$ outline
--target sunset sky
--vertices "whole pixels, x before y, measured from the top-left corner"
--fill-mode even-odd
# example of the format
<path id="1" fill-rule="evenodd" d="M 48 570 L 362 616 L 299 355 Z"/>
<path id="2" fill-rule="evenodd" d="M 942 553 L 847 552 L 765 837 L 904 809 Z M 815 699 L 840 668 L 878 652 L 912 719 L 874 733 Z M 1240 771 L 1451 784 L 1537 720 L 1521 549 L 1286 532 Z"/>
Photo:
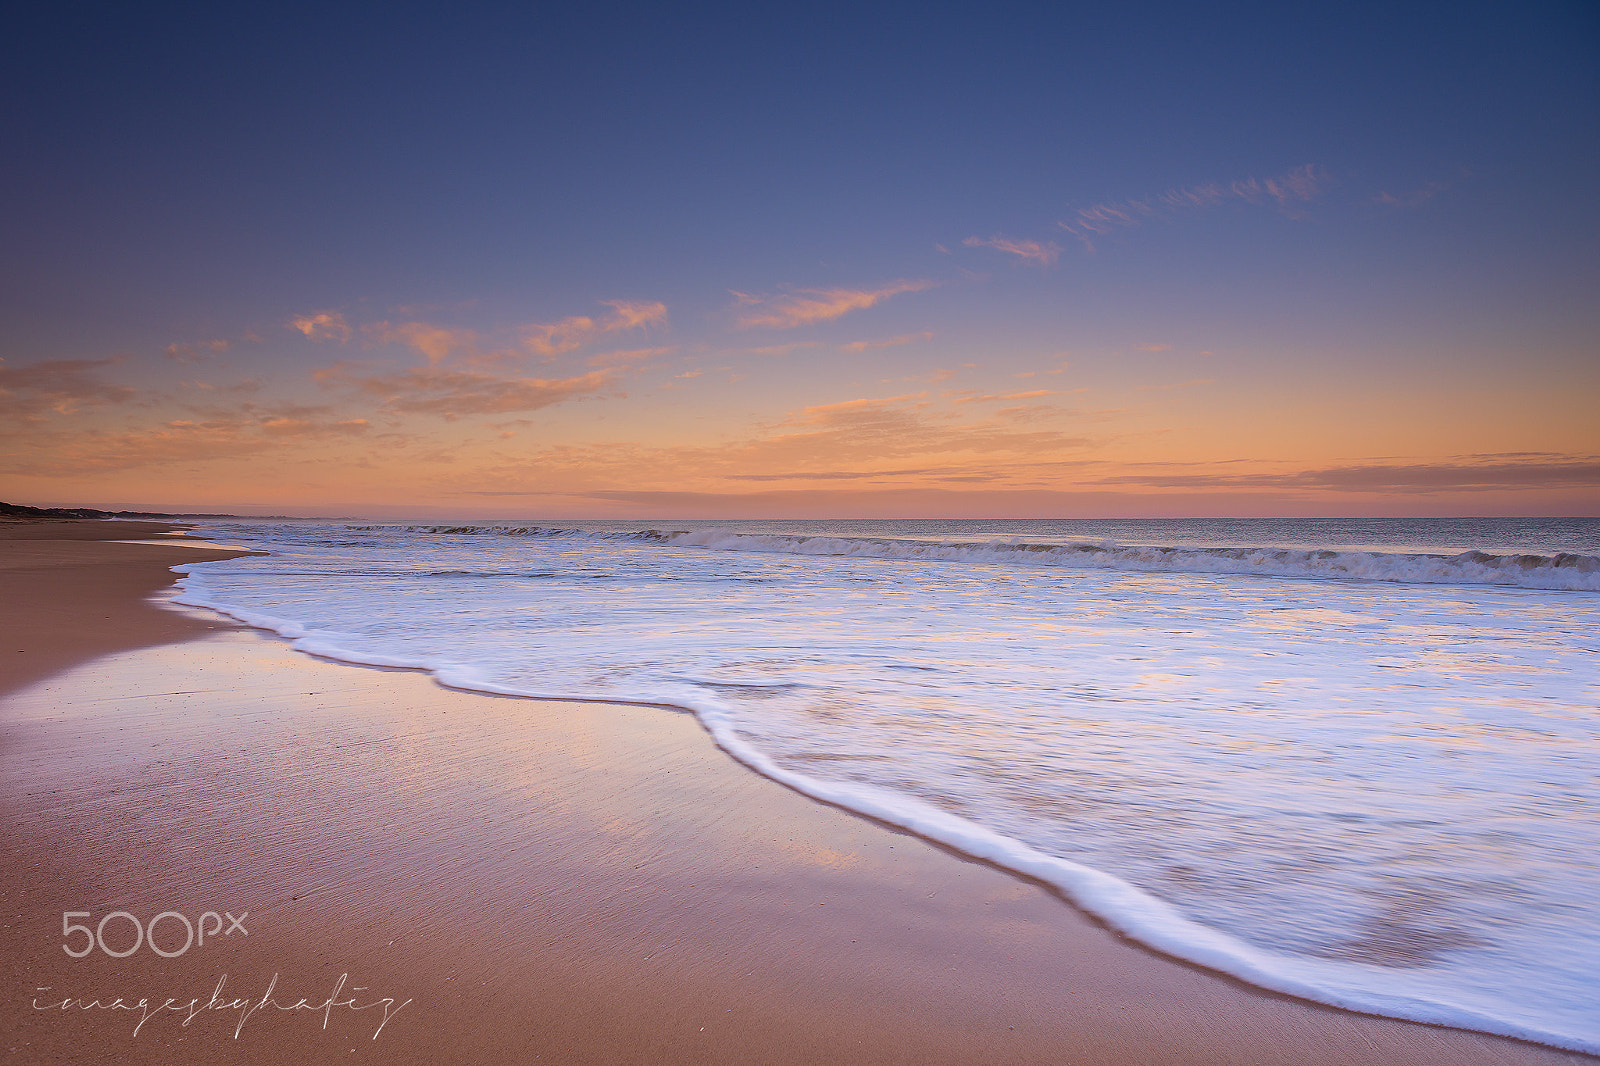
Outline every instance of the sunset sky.
<path id="1" fill-rule="evenodd" d="M 629 4 L 35 5 L 9 18 L 0 71 L 0 499 L 16 503 L 175 511 L 480 518 L 1437 515 L 1600 515 L 1600 9 L 1585 3 L 1125 4 Z"/>

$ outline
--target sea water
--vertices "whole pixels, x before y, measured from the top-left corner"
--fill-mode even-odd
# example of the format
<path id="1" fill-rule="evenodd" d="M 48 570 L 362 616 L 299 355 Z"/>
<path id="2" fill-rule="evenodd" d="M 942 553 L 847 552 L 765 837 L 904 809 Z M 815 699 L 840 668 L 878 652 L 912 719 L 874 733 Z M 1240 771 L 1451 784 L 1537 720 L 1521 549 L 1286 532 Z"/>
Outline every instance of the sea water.
<path id="1" fill-rule="evenodd" d="M 426 667 L 445 684 L 494 692 L 663 703 L 692 710 L 729 754 L 787 784 L 1049 882 L 1110 925 L 1153 947 L 1276 990 L 1368 1012 L 1466 1027 L 1600 1053 L 1600 519 L 1493 520 L 997 522 L 488 523 L 248 522 L 207 525 L 208 533 L 270 550 L 269 556 L 188 565 L 180 599 L 277 631 L 306 651 L 359 663 Z"/>

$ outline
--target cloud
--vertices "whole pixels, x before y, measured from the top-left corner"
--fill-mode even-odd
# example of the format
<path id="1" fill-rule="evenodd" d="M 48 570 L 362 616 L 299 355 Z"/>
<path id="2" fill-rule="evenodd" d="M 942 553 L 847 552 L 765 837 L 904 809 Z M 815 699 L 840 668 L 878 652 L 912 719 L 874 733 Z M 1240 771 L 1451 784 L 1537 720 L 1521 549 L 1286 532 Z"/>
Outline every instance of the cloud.
<path id="1" fill-rule="evenodd" d="M 363 435 L 372 428 L 367 419 L 354 419 L 335 422 L 325 422 L 296 418 L 278 417 L 260 420 L 257 424 L 262 432 L 272 437 L 310 437 L 315 438 Z"/>
<path id="2" fill-rule="evenodd" d="M 588 316 L 572 316 L 551 324 L 536 324 L 522 328 L 522 344 L 528 351 L 540 356 L 551 357 L 573 350 L 606 333 L 666 323 L 667 317 L 666 304 L 658 302 L 601 301 L 614 310 L 610 316 L 598 321 Z"/>
<path id="3" fill-rule="evenodd" d="M 902 335 L 878 341 L 859 341 L 839 346 L 841 351 L 855 353 L 906 345 L 922 341 L 931 340 L 935 334 L 931 331 L 924 331 L 919 333 Z"/>
<path id="4" fill-rule="evenodd" d="M 828 483 L 889 479 L 905 481 L 1018 483 L 1052 477 L 1095 442 L 1060 431 L 1054 423 L 1027 424 L 1026 417 L 1004 417 L 986 412 L 965 418 L 921 394 L 854 398 L 795 410 L 779 420 L 755 426 L 745 438 L 708 443 L 649 445 L 625 439 L 581 444 L 549 444 L 537 451 L 525 448 L 504 452 L 495 466 L 482 468 L 485 481 L 469 487 L 484 490 L 518 490 L 535 485 L 541 492 L 582 494 L 597 490 L 671 487 L 697 491 L 723 484 L 801 481 L 814 477 Z"/>
<path id="5" fill-rule="evenodd" d="M 231 346 L 229 341 L 220 339 L 207 342 L 191 343 L 176 343 L 168 345 L 164 350 L 167 358 L 176 362 L 187 364 L 205 363 L 214 361 L 217 355 L 227 352 Z"/>
<path id="6" fill-rule="evenodd" d="M 1102 202 L 1077 210 L 1073 216 L 1056 224 L 1092 250 L 1094 239 L 1121 229 L 1137 228 L 1150 221 L 1168 219 L 1185 212 L 1210 208 L 1229 202 L 1243 202 L 1255 205 L 1274 207 L 1298 216 L 1300 206 L 1318 197 L 1331 182 L 1326 173 L 1312 164 L 1306 164 L 1277 177 L 1260 180 L 1252 177 L 1225 184 L 1212 183 L 1176 189 L 1146 199 Z"/>
<path id="7" fill-rule="evenodd" d="M 1413 191 L 1396 195 L 1383 191 L 1373 198 L 1375 202 L 1398 208 L 1410 208 L 1420 206 L 1430 201 L 1433 197 L 1449 188 L 1447 183 L 1432 181 Z"/>
<path id="8" fill-rule="evenodd" d="M 1058 390 L 1039 389 L 1005 394 L 968 395 L 953 399 L 952 402 L 959 405 L 981 402 L 1002 401 L 1010 401 L 1040 398 L 1064 394 Z"/>
<path id="9" fill-rule="evenodd" d="M 615 310 L 613 317 L 602 325 L 602 330 L 608 332 L 620 329 L 628 329 L 666 323 L 667 309 L 665 304 L 660 302 L 636 302 L 620 301 L 600 301 Z"/>
<path id="10" fill-rule="evenodd" d="M 768 482 L 794 480 L 857 480 L 907 476 L 930 477 L 939 480 L 974 480 L 971 476 L 940 477 L 949 472 L 941 468 L 909 468 L 874 471 L 830 471 L 742 474 L 723 475 L 729 480 Z"/>
<path id="11" fill-rule="evenodd" d="M 789 354 L 797 350 L 821 346 L 821 341 L 805 341 L 786 344 L 745 349 L 746 354 L 773 356 L 781 356 Z"/>
<path id="12" fill-rule="evenodd" d="M 335 340 L 341 343 L 348 342 L 354 333 L 341 312 L 327 311 L 293 317 L 287 326 L 299 331 L 311 340 Z"/>
<path id="13" fill-rule="evenodd" d="M 569 506 L 572 500 L 592 501 L 605 506 L 609 513 L 630 518 L 649 517 L 666 521 L 682 516 L 729 518 L 814 518 L 819 513 L 844 518 L 924 517 L 934 514 L 956 517 L 991 518 L 997 517 L 1054 518 L 1064 514 L 1101 514 L 1124 502 L 1118 494 L 1006 489 L 961 490 L 920 486 L 907 488 L 819 488 L 732 492 L 596 489 L 559 492 L 544 490 L 461 492 L 460 496 L 543 496 L 562 501 L 554 506 Z"/>
<path id="14" fill-rule="evenodd" d="M 134 399 L 138 393 L 130 387 L 103 383 L 93 379 L 90 372 L 117 362 L 114 357 L 95 360 L 49 360 L 13 367 L 0 360 L 0 415 L 31 422 L 42 420 L 50 414 L 71 415 L 84 408 L 126 403 Z"/>
<path id="15" fill-rule="evenodd" d="M 347 386 L 379 399 L 388 411 L 433 414 L 452 420 L 467 416 L 537 410 L 572 398 L 595 393 L 613 383 L 617 374 L 614 369 L 592 371 L 582 375 L 562 379 L 508 378 L 475 371 L 417 367 L 400 373 L 360 375 L 343 365 L 316 371 L 314 379 L 325 386 Z"/>
<path id="16" fill-rule="evenodd" d="M 256 451 L 261 447 L 258 441 L 242 439 L 242 427 L 236 422 L 198 422 L 191 420 L 174 420 L 153 428 L 124 432 L 84 431 L 56 435 L 57 439 L 43 442 L 32 457 L 19 454 L 9 458 L 6 466 L 15 473 L 53 477 L 122 470 L 177 461 L 206 460 Z"/>
<path id="17" fill-rule="evenodd" d="M 5 460 L 5 468 L 21 474 L 54 477 L 112 472 L 175 463 L 192 465 L 230 457 L 259 455 L 292 447 L 297 442 L 363 436 L 372 428 L 366 419 L 325 418 L 331 409 L 318 406 L 289 405 L 264 411 L 250 402 L 231 408 L 218 408 L 194 418 L 173 419 L 136 429 L 110 430 L 91 427 L 64 432 L 30 434 Z"/>
<path id="18" fill-rule="evenodd" d="M 987 247 L 1017 256 L 1025 261 L 1042 267 L 1051 265 L 1058 259 L 1061 249 L 1053 242 L 1043 244 L 1034 240 L 1015 240 L 998 235 L 987 239 L 972 237 L 967 238 L 961 243 L 969 247 Z"/>
<path id="19" fill-rule="evenodd" d="M 1169 344 L 1134 344 L 1133 349 L 1137 351 L 1148 352 L 1154 353 L 1158 352 L 1171 351 L 1173 346 Z"/>
<path id="20" fill-rule="evenodd" d="M 1167 391 L 1192 387 L 1214 384 L 1215 379 L 1191 379 L 1183 381 L 1137 386 L 1137 391 Z"/>
<path id="21" fill-rule="evenodd" d="M 1542 454 L 1515 462 L 1455 461 L 1341 466 L 1278 474 L 1132 474 L 1102 478 L 1093 483 L 1103 485 L 1130 485 L 1198 490 L 1221 488 L 1290 488 L 1375 493 L 1427 494 L 1444 491 L 1506 491 L 1559 488 L 1600 488 L 1600 457 Z"/>
<path id="22" fill-rule="evenodd" d="M 736 320 L 737 328 L 759 328 L 786 329 L 833 320 L 852 311 L 869 308 L 884 300 L 899 294 L 920 291 L 933 287 L 935 282 L 924 280 L 902 280 L 873 290 L 831 289 L 804 289 L 769 295 L 754 295 L 733 291 L 737 306 L 748 308 Z"/>
<path id="23" fill-rule="evenodd" d="M 362 332 L 375 344 L 403 343 L 426 356 L 431 364 L 437 364 L 457 352 L 476 352 L 477 333 L 468 329 L 453 329 L 415 321 L 392 325 L 387 320 L 363 325 Z"/>
<path id="24" fill-rule="evenodd" d="M 615 300 L 600 302 L 612 311 L 603 317 L 570 316 L 553 323 L 537 323 L 495 331 L 488 340 L 475 330 L 445 326 L 418 320 L 395 323 L 385 320 L 363 324 L 358 332 L 372 345 L 403 344 L 421 353 L 435 366 L 454 357 L 477 363 L 493 364 L 518 361 L 530 354 L 549 358 L 572 351 L 610 333 L 666 324 L 668 315 L 665 303 Z M 289 325 L 311 339 L 348 342 L 357 332 L 340 313 L 331 311 L 295 317 Z M 499 349 L 484 351 L 484 346 L 498 336 Z"/>
<path id="25" fill-rule="evenodd" d="M 631 366 L 657 356 L 674 354 L 679 350 L 678 346 L 664 346 L 597 353 L 587 358 L 587 363 L 591 366 L 611 366 L 618 367 Z"/>
<path id="26" fill-rule="evenodd" d="M 869 454 L 879 459 L 945 456 L 944 463 L 976 461 L 983 456 L 984 473 L 993 472 L 994 457 L 1007 454 L 1029 463 L 1049 455 L 1082 448 L 1090 442 L 1049 429 L 1020 431 L 1011 424 L 1024 419 L 994 414 L 964 422 L 952 412 L 937 412 L 923 396 L 904 395 L 884 398 L 864 398 L 803 408 L 774 426 L 770 436 L 727 451 L 727 458 L 756 473 L 768 468 L 792 469 L 815 465 L 834 470 L 855 466 L 860 455 Z"/>

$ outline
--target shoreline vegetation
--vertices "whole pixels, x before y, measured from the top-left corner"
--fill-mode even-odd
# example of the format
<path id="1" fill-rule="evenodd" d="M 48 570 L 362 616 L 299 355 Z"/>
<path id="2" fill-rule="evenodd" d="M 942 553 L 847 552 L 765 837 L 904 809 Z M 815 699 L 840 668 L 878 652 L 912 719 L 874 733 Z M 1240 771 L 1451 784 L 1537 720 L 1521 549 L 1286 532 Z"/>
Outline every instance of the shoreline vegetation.
<path id="1" fill-rule="evenodd" d="M 180 514 L 145 511 L 108 511 L 91 508 L 45 508 L 0 502 L 0 520 L 47 521 L 77 520 L 126 519 L 241 518 L 246 516 L 223 513 L 186 513 Z M 264 516 L 268 518 L 280 518 L 286 516 Z"/>
<path id="2" fill-rule="evenodd" d="M 1 894 L 0 944 L 8 978 L 0 1036 L 12 1062 L 309 1062 L 814 1063 L 1340 1064 L 1592 1064 L 1596 1058 L 1487 1035 L 1349 1013 L 1263 991 L 1147 951 L 1105 929 L 1038 884 L 782 788 L 720 753 L 693 717 L 654 707 L 525 699 L 446 690 L 420 672 L 325 663 L 218 615 L 159 604 L 176 564 L 247 553 L 174 537 L 172 543 L 117 543 L 173 532 L 170 523 L 74 521 L 35 515 L 0 524 L 0 576 L 14 620 L 0 649 L 0 841 L 14 877 Z M 149 951 L 73 959 L 63 951 L 63 913 L 143 917 L 248 912 L 248 931 L 169 958 Z M 133 935 L 120 918 L 102 930 L 115 951 Z M 162 943 L 183 932 L 167 918 Z"/>

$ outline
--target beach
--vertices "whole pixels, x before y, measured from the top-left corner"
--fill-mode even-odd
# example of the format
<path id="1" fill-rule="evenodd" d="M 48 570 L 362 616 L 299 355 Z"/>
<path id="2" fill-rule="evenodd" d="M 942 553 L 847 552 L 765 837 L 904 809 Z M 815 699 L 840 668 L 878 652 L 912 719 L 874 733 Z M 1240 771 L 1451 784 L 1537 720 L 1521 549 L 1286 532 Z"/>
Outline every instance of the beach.
<path id="1" fill-rule="evenodd" d="M 11 622 L 0 655 L 0 787 L 6 851 L 3 951 L 8 977 L 0 1048 L 10 1062 L 696 1062 L 1538 1064 L 1596 1062 L 1590 1057 L 1477 1033 L 1359 1015 L 1267 992 L 1148 951 L 1084 915 L 1046 886 L 792 791 L 747 769 L 718 749 L 693 715 L 663 707 L 533 699 L 444 689 L 425 673 L 322 661 L 218 615 L 149 602 L 173 581 L 168 566 L 228 555 L 197 543 L 123 544 L 169 531 L 161 524 L 78 522 L 0 526 L 0 568 Z M 68 955 L 63 914 L 94 925 L 115 911 L 147 921 L 166 912 L 159 953 Z M 185 919 L 205 929 L 204 914 L 226 915 L 240 926 L 181 952 Z M 105 946 L 119 952 L 134 940 L 130 918 L 102 926 Z"/>

